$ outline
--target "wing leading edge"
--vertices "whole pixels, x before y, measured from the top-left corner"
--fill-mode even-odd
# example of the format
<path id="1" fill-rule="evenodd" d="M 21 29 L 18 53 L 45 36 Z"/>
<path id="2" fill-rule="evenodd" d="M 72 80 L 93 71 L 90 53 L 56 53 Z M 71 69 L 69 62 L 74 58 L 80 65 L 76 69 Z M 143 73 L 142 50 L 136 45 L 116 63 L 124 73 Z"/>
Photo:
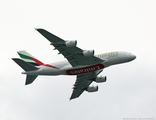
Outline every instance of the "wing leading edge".
<path id="1" fill-rule="evenodd" d="M 75 46 L 76 47 L 68 47 L 64 44 L 67 42 L 62 39 L 47 31 L 43 29 L 35 29 L 41 34 L 52 43 L 50 44 L 53 45 L 55 47 L 54 50 L 57 49 L 59 52 L 59 54 L 62 54 L 69 62 L 73 67 L 80 65 L 87 65 L 96 64 L 103 61 L 104 60 L 99 59 L 99 58 L 94 56 L 90 57 L 86 57 L 81 54 L 81 52 L 82 54 L 84 50 L 81 49 Z"/>
<path id="2" fill-rule="evenodd" d="M 75 83 L 73 88 L 73 92 L 71 96 L 70 100 L 74 99 L 80 96 L 88 87 L 94 80 L 95 82 L 95 78 L 96 78 L 98 74 L 99 74 L 104 70 L 100 70 L 93 72 L 80 75 L 77 75 L 77 79 Z"/>

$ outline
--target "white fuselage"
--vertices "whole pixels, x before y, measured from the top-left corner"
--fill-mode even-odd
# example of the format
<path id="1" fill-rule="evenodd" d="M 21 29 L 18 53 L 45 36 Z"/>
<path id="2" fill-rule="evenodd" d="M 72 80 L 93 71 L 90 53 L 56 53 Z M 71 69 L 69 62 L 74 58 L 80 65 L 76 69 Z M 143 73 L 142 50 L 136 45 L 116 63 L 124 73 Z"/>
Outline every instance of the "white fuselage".
<path id="1" fill-rule="evenodd" d="M 107 53 L 96 55 L 95 56 L 103 60 L 103 61 L 104 62 L 93 65 L 89 65 L 73 67 L 71 65 L 68 61 L 64 61 L 50 64 L 48 65 L 52 65 L 56 67 L 57 68 L 53 68 L 46 66 L 41 66 L 37 67 L 40 68 L 37 70 L 25 72 L 21 72 L 24 74 L 35 75 L 76 75 L 83 74 L 96 71 L 102 69 L 106 68 L 107 67 L 112 65 L 119 64 L 131 61 L 135 59 L 136 57 L 136 56 L 128 52 L 124 52 L 118 51 L 117 52 L 113 52 Z"/>

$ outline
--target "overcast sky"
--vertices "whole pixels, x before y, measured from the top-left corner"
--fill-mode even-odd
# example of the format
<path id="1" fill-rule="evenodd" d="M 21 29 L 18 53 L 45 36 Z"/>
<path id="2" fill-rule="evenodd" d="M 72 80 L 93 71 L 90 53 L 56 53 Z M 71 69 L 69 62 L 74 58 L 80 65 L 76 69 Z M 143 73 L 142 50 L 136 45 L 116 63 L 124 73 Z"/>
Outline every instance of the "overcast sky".
<path id="1" fill-rule="evenodd" d="M 0 0 L 0 38 L 1 42 L 0 47 L 1 62 L 0 75 L 0 120 L 73 120 L 122 120 L 125 118 L 152 118 L 156 118 L 156 46 L 156 0 L 81 0 L 4 0 Z M 26 50 L 34 56 L 45 63 L 50 63 L 65 60 L 65 58 L 61 55 L 57 55 L 58 51 L 53 51 L 53 48 L 47 40 L 37 32 L 33 28 L 43 28 L 64 39 L 65 40 L 77 40 L 78 42 L 77 46 L 85 50 L 90 49 L 94 49 L 96 54 L 104 53 L 114 51 L 126 51 L 134 54 L 138 57 L 133 61 L 128 63 L 112 66 L 105 69 L 100 75 L 107 75 L 107 82 L 99 84 L 99 91 L 94 93 L 89 93 L 85 92 L 77 99 L 69 101 L 72 91 L 72 87 L 77 77 L 71 76 L 39 76 L 32 85 L 24 86 L 25 82 L 26 76 L 21 74 L 23 70 L 15 63 L 10 59 L 18 56 L 17 51 L 22 50 Z"/>

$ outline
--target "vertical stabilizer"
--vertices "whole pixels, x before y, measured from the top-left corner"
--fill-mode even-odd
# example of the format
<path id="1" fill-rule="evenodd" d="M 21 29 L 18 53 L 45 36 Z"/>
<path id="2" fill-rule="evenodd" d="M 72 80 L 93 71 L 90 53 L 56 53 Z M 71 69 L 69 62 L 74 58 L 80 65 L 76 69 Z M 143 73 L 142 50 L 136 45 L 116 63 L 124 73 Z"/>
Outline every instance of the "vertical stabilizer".
<path id="1" fill-rule="evenodd" d="M 17 52 L 22 59 L 26 62 L 34 66 L 44 65 L 44 63 L 42 63 L 42 62 L 38 60 L 30 54 L 28 52 L 24 51 L 19 51 Z"/>

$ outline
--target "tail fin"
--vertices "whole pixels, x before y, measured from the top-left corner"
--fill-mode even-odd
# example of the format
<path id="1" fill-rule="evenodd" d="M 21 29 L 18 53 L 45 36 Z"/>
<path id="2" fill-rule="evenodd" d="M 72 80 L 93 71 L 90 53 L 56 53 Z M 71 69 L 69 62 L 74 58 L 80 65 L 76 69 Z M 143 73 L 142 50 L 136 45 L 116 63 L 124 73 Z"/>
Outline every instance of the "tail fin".
<path id="1" fill-rule="evenodd" d="M 44 65 L 44 63 L 42 63 L 42 62 L 38 60 L 30 54 L 28 52 L 24 51 L 19 51 L 17 52 L 22 59 L 26 62 L 27 62 L 32 65 L 35 66 Z"/>
<path id="2" fill-rule="evenodd" d="M 29 71 L 36 70 L 39 69 L 34 66 L 20 59 L 16 58 L 12 58 L 12 60 L 13 60 L 22 68 L 26 71 Z M 37 75 L 27 75 L 26 80 L 26 81 L 25 85 L 31 84 L 37 77 Z"/>

